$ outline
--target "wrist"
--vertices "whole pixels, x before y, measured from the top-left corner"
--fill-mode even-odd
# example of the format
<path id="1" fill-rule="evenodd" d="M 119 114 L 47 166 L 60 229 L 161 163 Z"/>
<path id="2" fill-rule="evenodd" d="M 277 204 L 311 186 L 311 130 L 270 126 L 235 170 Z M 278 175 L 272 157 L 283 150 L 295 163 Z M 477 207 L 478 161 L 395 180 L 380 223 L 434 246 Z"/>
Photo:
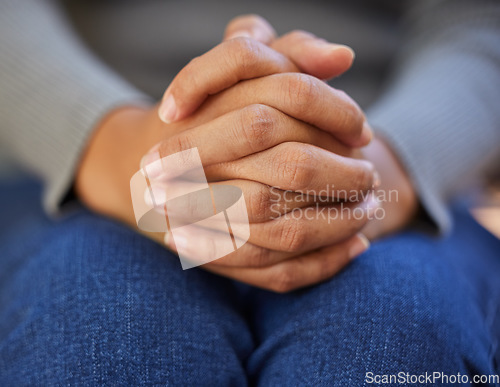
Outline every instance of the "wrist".
<path id="1" fill-rule="evenodd" d="M 129 185 L 129 180 L 133 173 L 137 170 L 141 156 L 147 151 L 149 146 L 147 133 L 140 132 L 147 127 L 149 116 L 149 109 L 133 106 L 126 106 L 111 111 L 97 126 L 81 159 L 75 178 L 75 192 L 82 202 L 94 211 L 118 218 L 125 221 L 131 221 L 133 215 L 130 202 Z"/>
<path id="2" fill-rule="evenodd" d="M 381 204 L 384 211 L 383 219 L 373 221 L 368 224 L 365 231 L 368 237 L 372 239 L 396 231 L 405 227 L 413 220 L 417 213 L 418 207 L 418 197 L 414 188 L 410 177 L 397 157 L 387 143 L 382 139 L 378 137 L 373 140 L 363 151 L 365 158 L 372 162 L 380 175 L 381 185 L 376 190 L 375 194 L 379 199 L 383 199 Z"/>

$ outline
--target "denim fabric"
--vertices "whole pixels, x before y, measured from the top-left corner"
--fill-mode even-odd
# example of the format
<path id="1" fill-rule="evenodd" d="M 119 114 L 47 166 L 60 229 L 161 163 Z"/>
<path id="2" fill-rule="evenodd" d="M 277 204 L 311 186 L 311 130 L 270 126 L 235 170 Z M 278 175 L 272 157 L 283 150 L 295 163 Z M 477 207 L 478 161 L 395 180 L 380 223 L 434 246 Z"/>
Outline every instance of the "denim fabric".
<path id="1" fill-rule="evenodd" d="M 66 219 L 55 222 L 47 219 L 38 205 L 40 189 L 31 183 L 0 186 L 0 386 L 37 385 L 235 385 L 318 385 L 358 386 L 364 384 L 366 372 L 389 374 L 403 371 L 415 374 L 437 371 L 453 374 L 493 374 L 498 371 L 497 353 L 500 334 L 500 242 L 481 228 L 462 210 L 455 210 L 456 229 L 450 237 L 441 241 L 412 230 L 380 241 L 335 278 L 317 286 L 283 295 L 256 289 L 208 273 L 198 268 L 182 272 L 178 257 L 124 226 L 81 209 Z"/>

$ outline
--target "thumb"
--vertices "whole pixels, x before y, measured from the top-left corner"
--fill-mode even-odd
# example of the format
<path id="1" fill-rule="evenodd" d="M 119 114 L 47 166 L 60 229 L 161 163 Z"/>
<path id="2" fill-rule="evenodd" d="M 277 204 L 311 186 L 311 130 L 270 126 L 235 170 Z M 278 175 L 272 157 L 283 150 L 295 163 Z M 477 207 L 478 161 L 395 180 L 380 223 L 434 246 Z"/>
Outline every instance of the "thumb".
<path id="1" fill-rule="evenodd" d="M 343 45 L 330 43 L 307 32 L 301 31 L 293 31 L 275 40 L 271 45 L 271 47 L 289 59 L 303 72 L 325 80 L 338 76 L 348 70 L 352 65 L 354 58 L 354 52 L 350 47 Z"/>

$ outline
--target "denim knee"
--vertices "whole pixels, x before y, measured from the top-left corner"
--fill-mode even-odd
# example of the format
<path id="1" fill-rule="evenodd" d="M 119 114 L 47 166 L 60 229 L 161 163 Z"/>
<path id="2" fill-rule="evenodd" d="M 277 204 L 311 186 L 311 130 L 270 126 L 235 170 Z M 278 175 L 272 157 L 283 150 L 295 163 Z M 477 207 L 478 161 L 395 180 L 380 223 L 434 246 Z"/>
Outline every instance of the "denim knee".
<path id="1" fill-rule="evenodd" d="M 379 242 L 339 277 L 326 284 L 324 292 L 342 292 L 346 303 L 352 306 L 350 310 L 356 318 L 351 320 L 354 329 L 359 330 L 354 336 L 366 340 L 374 357 L 370 360 L 374 367 L 428 371 L 459 371 L 471 373 L 491 368 L 491 340 L 490 333 L 484 323 L 485 316 L 469 278 L 452 261 L 459 256 L 442 247 L 439 241 L 423 235 L 408 233 Z"/>
<path id="2" fill-rule="evenodd" d="M 251 373 L 268 382 L 283 369 L 288 369 L 280 377 L 289 376 L 291 380 L 310 380 L 315 377 L 320 384 L 326 380 L 358 381 L 362 385 L 364 372 L 385 373 L 403 372 L 420 373 L 436 371 L 451 373 L 494 373 L 491 349 L 492 339 L 485 324 L 485 317 L 470 284 L 459 268 L 450 264 L 447 249 L 439 247 L 441 242 L 422 235 L 408 233 L 380 241 L 337 276 L 320 285 L 278 298 L 266 293 L 258 297 L 263 306 L 260 310 L 262 325 L 257 331 L 257 338 L 262 343 L 249 362 Z"/>
<path id="3" fill-rule="evenodd" d="M 17 301 L 1 312 L 8 321 L 0 331 L 0 381 L 25 383 L 64 382 L 73 383 L 100 383 L 108 381 L 119 384 L 164 383 L 195 384 L 209 376 L 215 382 L 245 384 L 246 378 L 240 361 L 251 349 L 251 338 L 244 321 L 235 308 L 229 281 L 225 282 L 198 269 L 183 271 L 177 258 L 160 246 L 117 223 L 83 212 L 63 222 L 55 224 L 45 230 L 38 251 L 25 252 L 24 263 L 15 273 L 16 279 L 11 283 L 10 292 Z"/>

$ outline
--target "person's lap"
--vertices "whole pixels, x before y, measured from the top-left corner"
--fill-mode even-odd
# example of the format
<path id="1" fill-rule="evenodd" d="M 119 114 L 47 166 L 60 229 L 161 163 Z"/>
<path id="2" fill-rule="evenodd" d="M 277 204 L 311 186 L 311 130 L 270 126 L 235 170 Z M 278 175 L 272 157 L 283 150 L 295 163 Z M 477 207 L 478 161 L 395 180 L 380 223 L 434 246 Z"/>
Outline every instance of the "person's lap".
<path id="1" fill-rule="evenodd" d="M 495 372 L 494 354 L 498 331 L 499 288 L 495 280 L 500 273 L 500 243 L 464 214 L 457 214 L 457 228 L 449 239 L 439 240 L 414 232 L 409 232 L 380 241 L 339 275 L 321 285 L 288 294 L 279 295 L 238 284 L 197 269 L 182 271 L 178 259 L 161 247 L 121 225 L 82 210 L 59 222 L 48 221 L 38 205 L 39 190 L 33 183 L 0 188 L 0 350 L 0 385 L 21 384 L 113 381 L 117 384 L 149 383 L 243 385 L 247 380 L 264 384 L 362 384 L 366 373 L 384 374 L 400 372 L 423 373 L 433 371 L 490 374 Z"/>
<path id="2" fill-rule="evenodd" d="M 277 385 L 279 380 L 296 380 L 298 384 L 331 385 L 362 385 L 368 372 L 378 375 L 392 375 L 401 372 L 418 375 L 436 371 L 447 374 L 490 375 L 499 371 L 497 342 L 500 337 L 500 242 L 484 230 L 464 212 L 455 212 L 456 228 L 450 238 L 440 240 L 414 232 L 408 232 L 374 243 L 369 251 L 352 263 L 348 268 L 331 280 L 310 289 L 283 295 L 261 292 L 253 301 L 255 338 L 260 345 L 251 355 L 248 369 L 255 380 L 262 381 L 267 385 Z"/>
<path id="3" fill-rule="evenodd" d="M 222 385 L 230 381 L 240 385 L 246 381 L 240 359 L 247 356 L 253 343 L 245 321 L 241 316 L 231 283 L 198 270 L 183 271 L 177 258 L 163 248 L 121 225 L 82 210 L 63 221 L 54 223 L 46 220 L 36 202 L 39 192 L 31 186 L 1 193 L 1 213 L 6 213 L 0 226 L 0 244 L 3 248 L 0 265 L 0 382 L 35 384 L 112 382 L 122 386 L 169 380 L 174 384 L 192 385 L 210 376 L 214 383 Z"/>

